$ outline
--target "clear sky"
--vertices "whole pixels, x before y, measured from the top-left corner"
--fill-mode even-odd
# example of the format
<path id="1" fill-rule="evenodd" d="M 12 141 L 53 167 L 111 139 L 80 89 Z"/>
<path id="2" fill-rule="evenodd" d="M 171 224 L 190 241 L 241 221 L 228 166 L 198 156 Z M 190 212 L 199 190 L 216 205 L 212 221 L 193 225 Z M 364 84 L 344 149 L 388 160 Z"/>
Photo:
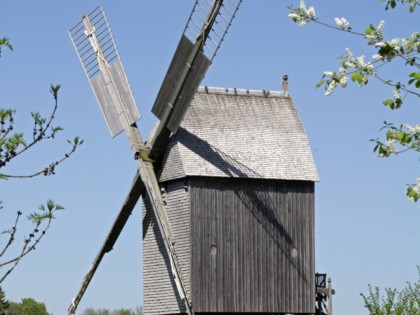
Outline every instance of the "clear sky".
<path id="1" fill-rule="evenodd" d="M 367 291 L 368 284 L 401 288 L 407 280 L 415 281 L 420 260 L 420 204 L 409 203 L 405 195 L 406 183 L 413 183 L 420 173 L 418 156 L 408 155 L 390 159 L 379 159 L 372 153 L 373 145 L 368 139 L 379 137 L 383 121 L 419 123 L 418 99 L 408 97 L 403 108 L 394 113 L 380 104 L 390 95 L 386 86 L 372 80 L 364 90 L 352 85 L 327 97 L 315 86 L 324 71 L 338 69 L 339 57 L 348 46 L 358 55 L 364 53 L 370 56 L 374 52 L 364 49 L 364 40 L 313 25 L 300 28 L 287 18 L 289 1 L 269 0 L 245 0 L 202 85 L 255 89 L 280 90 L 283 73 L 289 75 L 290 92 L 306 129 L 321 179 L 316 185 L 316 271 L 330 274 L 337 293 L 333 300 L 335 313 L 342 315 L 366 314 L 359 293 Z M 16 129 L 31 134 L 30 111 L 51 112 L 53 100 L 48 91 L 51 83 L 61 85 L 56 125 L 61 125 L 65 130 L 55 141 L 43 144 L 8 168 L 7 172 L 27 173 L 34 168 L 38 169 L 60 157 L 67 148 L 66 139 L 79 135 L 86 141 L 77 154 L 59 168 L 56 176 L 24 180 L 0 181 L 0 198 L 6 207 L 0 211 L 1 230 L 11 226 L 17 209 L 27 213 L 51 197 L 67 209 L 59 214 L 46 238 L 31 255 L 26 258 L 2 285 L 12 302 L 28 296 L 46 303 L 49 311 L 56 315 L 64 314 L 104 239 L 129 189 L 136 167 L 124 136 L 111 138 L 68 35 L 66 31 L 99 4 L 95 1 L 42 1 L 2 0 L 0 4 L 0 37 L 8 36 L 15 48 L 13 52 L 4 51 L 0 60 L 0 106 L 17 108 Z M 150 110 L 193 5 L 193 0 L 117 1 L 104 0 L 103 3 L 142 117 L 139 124 L 143 137 L 147 136 L 156 121 Z M 141 228 L 141 208 L 137 206 L 113 251 L 106 255 L 79 308 L 131 308 L 142 304 Z M 407 37 L 414 31 L 419 31 L 419 12 L 409 15 L 407 7 L 400 7 L 393 11 L 384 11 L 384 4 L 374 0 L 307 1 L 307 5 L 314 5 L 318 16 L 330 22 L 336 17 L 346 17 L 355 30 L 363 30 L 370 23 L 377 25 L 382 18 L 386 20 L 385 35 L 391 37 Z M 390 78 L 401 73 L 399 67 L 384 67 L 384 76 Z M 24 222 L 19 230 L 21 242 L 26 226 Z"/>

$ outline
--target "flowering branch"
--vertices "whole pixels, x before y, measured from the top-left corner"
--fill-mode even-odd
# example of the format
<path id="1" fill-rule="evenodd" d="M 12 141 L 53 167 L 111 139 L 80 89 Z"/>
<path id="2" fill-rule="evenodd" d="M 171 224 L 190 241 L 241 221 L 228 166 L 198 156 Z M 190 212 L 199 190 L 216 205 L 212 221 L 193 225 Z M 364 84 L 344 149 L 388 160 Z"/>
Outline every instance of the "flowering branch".
<path id="1" fill-rule="evenodd" d="M 348 47 L 345 53 L 341 58 L 339 71 L 324 71 L 321 80 L 317 83 L 317 87 L 324 86 L 326 96 L 331 95 L 338 86 L 346 87 L 349 79 L 361 87 L 367 85 L 371 77 L 377 79 L 393 88 L 392 97 L 385 100 L 383 104 L 393 110 L 400 108 L 406 95 L 420 97 L 420 70 L 420 33 L 415 32 L 407 38 L 396 38 L 386 41 L 383 31 L 386 22 L 382 21 L 375 27 L 371 24 L 361 33 L 353 30 L 346 18 L 334 18 L 335 25 L 323 22 L 316 15 L 315 10 L 311 5 L 308 9 L 304 0 L 300 0 L 299 8 L 288 7 L 291 11 L 288 16 L 301 27 L 313 22 L 328 28 L 362 37 L 366 40 L 366 45 L 375 47 L 377 52 L 367 62 L 364 55 L 355 57 Z M 407 124 L 402 125 L 398 128 L 391 124 L 385 123 L 386 135 L 386 140 L 372 139 L 375 143 L 374 151 L 381 157 L 387 157 L 409 151 L 420 153 L 420 125 L 413 127 Z M 417 69 L 409 74 L 406 83 L 398 81 L 385 80 L 377 73 L 380 68 L 399 58 L 405 65 Z M 420 2 L 420 0 L 382 0 L 387 2 L 385 9 L 395 8 L 398 1 L 402 4 L 409 3 L 411 13 Z M 408 186 L 407 195 L 411 201 L 418 201 L 420 197 L 420 177 L 416 183 Z M 406 92 L 403 98 L 400 92 Z"/>
<path id="2" fill-rule="evenodd" d="M 376 27 L 371 24 L 366 28 L 364 33 L 353 31 L 348 21 L 344 17 L 340 18 L 335 18 L 336 25 L 327 24 L 316 17 L 315 10 L 312 6 L 307 9 L 304 0 L 301 0 L 299 8 L 294 8 L 290 5 L 291 12 L 288 16 L 295 22 L 302 26 L 306 25 L 310 22 L 314 22 L 332 29 L 345 32 L 364 37 L 367 41 L 368 45 L 375 46 L 378 50 L 377 54 L 372 56 L 372 61 L 365 62 L 365 56 L 354 57 L 349 48 L 346 49 L 346 55 L 342 56 L 341 66 L 338 72 L 328 71 L 324 72 L 323 76 L 317 87 L 324 85 L 326 90 L 325 95 L 330 95 L 340 85 L 346 88 L 350 73 L 352 82 L 357 82 L 359 86 L 363 86 L 367 84 L 370 77 L 379 78 L 376 71 L 378 68 L 373 66 L 375 62 L 380 61 L 389 62 L 398 57 L 402 59 L 410 66 L 419 68 L 420 64 L 417 62 L 420 51 L 420 33 L 415 32 L 407 39 L 393 39 L 390 41 L 384 41 L 384 36 L 383 31 L 385 23 L 382 20 Z M 400 83 L 394 85 L 389 81 L 381 80 L 382 82 L 397 88 L 395 95 L 398 95 L 400 89 L 417 96 L 420 96 L 420 94 L 409 89 Z M 403 99 L 394 97 L 393 103 L 397 106 L 390 106 L 390 100 L 385 101 L 384 104 L 394 109 L 401 107 Z M 412 78 L 420 83 L 420 73 L 415 72 L 410 74 L 409 86 L 412 82 Z M 408 2 L 413 3 L 413 1 L 401 1 Z M 415 85 L 415 89 L 420 87 Z"/>
<path id="3" fill-rule="evenodd" d="M 24 138 L 23 133 L 18 133 L 10 134 L 14 128 L 14 117 L 15 111 L 11 109 L 0 109 L 0 168 L 4 167 L 15 158 L 27 151 L 36 144 L 44 140 L 53 139 L 64 128 L 58 127 L 53 127 L 52 125 L 58 106 L 58 92 L 60 88 L 60 85 L 51 85 L 50 91 L 54 98 L 55 104 L 52 112 L 48 119 L 42 117 L 40 113 L 31 113 L 34 122 L 33 133 L 33 140 L 28 144 Z M 15 178 L 31 178 L 40 175 L 44 175 L 46 176 L 55 174 L 55 170 L 58 165 L 70 157 L 83 142 L 77 136 L 73 141 L 67 140 L 72 146 L 70 152 L 66 153 L 62 159 L 49 164 L 49 166 L 42 169 L 29 175 L 8 175 L 0 173 L 0 179 Z"/>
<path id="4" fill-rule="evenodd" d="M 36 247 L 49 229 L 51 222 L 55 217 L 54 216 L 55 212 L 65 209 L 60 205 L 51 200 L 48 200 L 46 204 L 38 207 L 38 211 L 31 213 L 27 218 L 34 223 L 34 227 L 32 231 L 24 240 L 20 253 L 15 257 L 3 262 L 0 262 L 0 268 L 10 265 L 11 266 L 3 275 L 0 279 L 0 285 L 5 280 L 10 273 L 14 270 L 21 260 L 21 259 L 32 251 L 36 249 Z M 2 257 L 15 239 L 19 217 L 23 214 L 19 211 L 14 227 L 10 230 L 2 232 L 5 233 L 10 234 L 9 240 L 5 248 L 0 255 Z M 46 222 L 45 226 L 41 231 L 40 228 L 44 221 Z"/>

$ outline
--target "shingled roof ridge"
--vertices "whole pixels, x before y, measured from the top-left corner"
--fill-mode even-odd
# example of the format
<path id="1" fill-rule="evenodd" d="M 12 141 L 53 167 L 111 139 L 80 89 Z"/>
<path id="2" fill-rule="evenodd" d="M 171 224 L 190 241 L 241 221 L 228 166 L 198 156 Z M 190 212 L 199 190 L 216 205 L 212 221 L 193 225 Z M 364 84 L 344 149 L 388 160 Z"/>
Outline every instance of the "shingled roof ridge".
<path id="1" fill-rule="evenodd" d="M 204 86 L 200 86 L 197 91 L 197 93 L 212 94 L 230 95 L 241 96 L 249 96 L 272 97 L 280 97 L 284 98 L 284 97 L 288 98 L 283 91 L 261 90 L 255 90 L 235 88 L 212 87 Z"/>

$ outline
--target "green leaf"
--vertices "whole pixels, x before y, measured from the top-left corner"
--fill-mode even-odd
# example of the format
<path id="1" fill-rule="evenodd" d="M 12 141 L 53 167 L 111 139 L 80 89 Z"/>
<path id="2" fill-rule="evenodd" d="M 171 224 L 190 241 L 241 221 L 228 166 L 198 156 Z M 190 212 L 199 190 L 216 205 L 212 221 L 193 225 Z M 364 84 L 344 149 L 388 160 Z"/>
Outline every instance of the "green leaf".
<path id="1" fill-rule="evenodd" d="M 316 88 L 318 88 L 323 85 L 323 84 L 327 81 L 323 79 L 321 80 L 316 84 Z"/>
<path id="2" fill-rule="evenodd" d="M 386 100 L 382 103 L 386 106 L 388 106 L 392 108 L 394 105 L 394 101 L 392 99 L 388 99 Z"/>
<path id="3" fill-rule="evenodd" d="M 391 0 L 391 7 L 393 10 L 396 6 L 396 1 L 395 0 Z"/>
<path id="4" fill-rule="evenodd" d="M 58 92 L 61 86 L 59 85 L 55 85 L 55 86 L 51 84 L 50 89 L 50 91 L 53 95 L 55 100 L 57 100 L 58 96 Z"/>
<path id="5" fill-rule="evenodd" d="M 360 72 L 356 72 L 352 74 L 351 78 L 353 82 L 357 81 L 358 83 L 362 83 L 363 79 L 363 74 Z"/>

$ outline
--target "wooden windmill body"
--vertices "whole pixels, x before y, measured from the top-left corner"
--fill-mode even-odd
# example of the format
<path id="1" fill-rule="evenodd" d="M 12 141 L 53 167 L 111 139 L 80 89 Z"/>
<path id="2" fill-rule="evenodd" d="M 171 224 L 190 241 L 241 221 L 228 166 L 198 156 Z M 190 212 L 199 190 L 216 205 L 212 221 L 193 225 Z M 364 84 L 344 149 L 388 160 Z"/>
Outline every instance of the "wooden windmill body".
<path id="1" fill-rule="evenodd" d="M 182 274 L 196 313 L 222 313 L 226 312 L 255 313 L 283 313 L 306 314 L 314 313 L 315 301 L 314 232 L 314 184 L 318 177 L 305 132 L 291 99 L 282 92 L 247 90 L 203 87 L 199 89 L 176 135 L 171 137 L 158 178 L 167 208 L 169 220 L 176 240 L 175 249 L 179 259 Z M 149 204 L 145 198 L 143 229 L 144 310 L 146 314 L 172 314 L 186 312 L 177 296 L 175 284 L 171 279 L 169 262 L 162 248 L 162 240 Z"/>
<path id="2" fill-rule="evenodd" d="M 309 314 L 315 312 L 314 223 L 314 183 L 318 178 L 304 130 L 288 93 L 198 87 L 223 41 L 242 0 L 196 0 L 191 15 L 152 109 L 159 121 L 149 141 L 144 142 L 136 125 L 139 114 L 102 6 L 87 14 L 69 33 L 113 137 L 124 131 L 128 138 L 131 150 L 138 167 L 131 189 L 103 245 L 83 281 L 80 289 L 69 308 L 68 314 L 73 315 L 104 255 L 111 250 L 139 198 L 143 196 L 144 282 L 144 310 L 146 314 L 205 313 L 284 313 Z"/>

